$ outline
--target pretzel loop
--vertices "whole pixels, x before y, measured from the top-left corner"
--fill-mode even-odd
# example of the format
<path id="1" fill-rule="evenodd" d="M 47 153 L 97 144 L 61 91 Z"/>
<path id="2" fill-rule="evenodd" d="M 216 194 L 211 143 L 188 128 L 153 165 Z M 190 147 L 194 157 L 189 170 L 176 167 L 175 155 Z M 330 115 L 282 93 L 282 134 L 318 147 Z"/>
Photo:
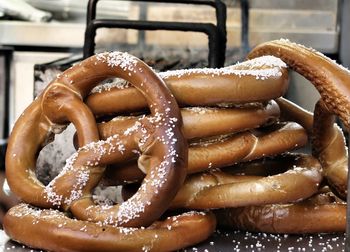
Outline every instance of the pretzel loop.
<path id="1" fill-rule="evenodd" d="M 329 132 L 334 132 L 337 134 L 333 129 L 333 123 L 330 123 L 331 119 L 331 115 L 335 115 L 339 117 L 348 130 L 350 127 L 350 71 L 330 59 L 322 54 L 310 48 L 282 39 L 261 44 L 251 51 L 248 58 L 259 57 L 263 55 L 273 55 L 280 58 L 292 69 L 302 75 L 312 83 L 321 95 L 322 101 L 325 106 L 317 106 L 317 117 L 327 119 L 325 120 L 315 120 L 313 125 L 314 131 L 314 139 L 323 139 L 325 141 Z M 345 186 L 347 182 L 347 175 L 348 171 L 347 166 L 343 164 L 347 162 L 347 153 L 342 152 L 345 159 L 339 160 L 339 167 L 331 169 L 336 172 L 327 178 L 334 189 L 336 188 L 335 192 L 344 198 L 347 193 Z M 326 170 L 330 170 L 330 165 L 325 162 L 327 154 L 321 152 L 316 148 L 315 153 L 320 160 L 322 165 L 325 166 Z M 342 181 L 338 181 L 340 177 Z"/>
<path id="2" fill-rule="evenodd" d="M 79 218 L 98 221 L 106 218 L 106 214 L 113 217 L 113 224 L 132 226 L 148 226 L 164 212 L 184 180 L 186 172 L 187 154 L 186 144 L 181 133 L 182 122 L 180 113 L 175 100 L 162 81 L 146 64 L 129 54 L 117 52 L 96 55 L 67 70 L 47 87 L 42 94 L 27 110 L 17 123 L 11 137 L 9 146 L 8 157 L 15 157 L 18 162 L 8 161 L 7 174 L 11 189 L 21 198 L 31 204 L 41 207 L 53 207 L 58 205 L 65 209 L 69 209 Z M 135 137 L 135 141 L 142 140 L 142 149 L 144 153 L 140 157 L 140 161 L 152 171 L 143 184 L 142 188 L 134 198 L 120 206 L 114 206 L 107 213 L 93 203 L 91 197 L 91 190 L 96 186 L 103 174 L 104 166 L 113 161 L 109 154 L 115 152 L 123 152 L 124 146 L 117 134 L 104 141 L 99 141 L 97 126 L 93 115 L 83 102 L 84 98 L 90 93 L 91 89 L 101 81 L 112 76 L 122 78 L 128 81 L 144 94 L 152 115 L 152 121 L 146 126 L 148 134 L 142 139 Z M 78 132 L 79 145 L 82 146 L 70 159 L 60 174 L 45 187 L 41 184 L 27 167 L 29 158 L 32 172 L 35 168 L 35 155 L 44 143 L 48 135 L 55 131 L 55 125 L 67 124 L 72 121 Z M 33 136 L 39 140 L 30 145 L 35 152 L 23 151 L 18 152 L 19 144 L 25 142 L 32 142 Z M 32 197 L 32 191 L 26 192 L 18 187 L 27 187 L 37 189 Z M 94 216 L 84 214 L 89 207 L 95 209 Z M 32 130 L 39 126 L 39 134 L 33 134 Z M 34 114 L 36 121 L 30 120 Z M 21 176 L 21 180 L 16 176 L 19 172 Z"/>

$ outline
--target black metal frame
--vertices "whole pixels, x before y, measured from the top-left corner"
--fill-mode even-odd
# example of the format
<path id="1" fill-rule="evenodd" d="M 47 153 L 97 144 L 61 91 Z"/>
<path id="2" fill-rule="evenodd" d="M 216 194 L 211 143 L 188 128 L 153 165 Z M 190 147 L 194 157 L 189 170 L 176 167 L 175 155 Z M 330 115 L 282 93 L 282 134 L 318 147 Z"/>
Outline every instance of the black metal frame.
<path id="1" fill-rule="evenodd" d="M 241 26 L 242 24 L 241 33 L 241 43 L 243 54 L 246 55 L 248 54 L 250 50 L 249 39 L 249 11 L 250 5 L 249 0 L 240 0 L 241 10 Z"/>
<path id="2" fill-rule="evenodd" d="M 161 30 L 182 31 L 201 32 L 207 34 L 209 51 L 208 56 L 208 67 L 222 67 L 225 61 L 226 43 L 226 5 L 220 0 L 139 0 L 139 2 L 173 3 L 203 5 L 213 6 L 216 12 L 216 25 L 209 23 L 176 22 L 145 21 L 135 20 L 96 19 L 96 8 L 99 0 L 89 0 L 87 16 L 87 24 L 85 33 L 84 50 L 84 59 L 94 54 L 96 30 L 103 27 L 108 28 L 121 28 L 141 30 Z"/>
<path id="3" fill-rule="evenodd" d="M 5 168 L 5 164 L 4 163 L 5 159 L 5 155 L 7 144 L 7 137 L 8 139 L 10 129 L 9 128 L 10 103 L 10 64 L 12 60 L 13 50 L 13 48 L 9 47 L 0 47 L 0 54 L 3 55 L 5 60 L 4 65 L 5 66 L 4 71 L 5 71 L 4 76 L 4 121 L 2 122 L 4 127 L 3 128 L 3 139 L 0 139 L 0 170 Z"/>

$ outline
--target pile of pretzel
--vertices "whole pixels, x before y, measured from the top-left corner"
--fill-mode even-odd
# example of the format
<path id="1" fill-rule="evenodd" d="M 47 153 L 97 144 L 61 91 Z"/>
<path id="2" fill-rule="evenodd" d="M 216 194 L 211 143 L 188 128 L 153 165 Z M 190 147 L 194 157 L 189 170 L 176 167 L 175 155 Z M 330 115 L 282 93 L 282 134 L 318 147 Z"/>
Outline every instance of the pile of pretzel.
<path id="1" fill-rule="evenodd" d="M 350 108 L 350 72 L 316 51 L 285 40 L 278 40 L 259 45 L 249 55 L 247 61 L 220 69 L 199 69 L 172 71 L 157 74 L 140 60 L 126 53 L 116 52 L 97 54 L 72 67 L 58 76 L 24 112 L 16 123 L 10 138 L 6 158 L 6 174 L 10 188 L 24 202 L 9 210 L 4 219 L 4 231 L 13 239 L 30 247 L 54 251 L 172 251 L 205 241 L 218 226 L 254 231 L 281 233 L 345 232 L 346 204 L 342 201 L 347 195 L 347 151 L 342 131 L 333 121 L 337 115 L 348 128 Z M 39 151 L 71 122 L 77 130 L 75 141 L 77 150 L 67 161 L 60 174 L 47 185 L 42 184 L 35 175 L 36 159 Z M 287 91 L 289 67 L 307 78 L 322 95 L 315 108 L 314 115 L 280 97 Z M 93 200 L 93 189 L 100 184 L 122 186 L 124 201 L 118 204 L 99 204 Z M 291 153 L 296 149 L 305 146 L 309 141 L 312 145 L 312 154 Z M 123 80 L 113 84 L 96 85 L 109 78 L 119 78 Z M 181 215 L 172 216 L 174 210 Z"/>

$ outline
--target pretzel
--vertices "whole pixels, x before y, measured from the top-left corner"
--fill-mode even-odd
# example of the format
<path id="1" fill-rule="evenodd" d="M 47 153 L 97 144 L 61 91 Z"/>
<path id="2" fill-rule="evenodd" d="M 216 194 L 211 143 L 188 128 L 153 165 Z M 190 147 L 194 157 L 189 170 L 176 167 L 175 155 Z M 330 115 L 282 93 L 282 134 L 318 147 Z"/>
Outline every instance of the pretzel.
<path id="1" fill-rule="evenodd" d="M 180 106 L 206 106 L 230 103 L 238 104 L 256 102 L 262 102 L 282 96 L 286 91 L 288 84 L 288 75 L 286 65 L 276 57 L 266 56 L 256 59 L 247 61 L 228 67 L 217 69 L 200 69 L 178 70 L 159 73 L 159 75 L 165 82 L 178 102 Z M 93 113 L 97 116 L 122 112 L 142 111 L 147 105 L 142 94 L 126 83 L 119 83 L 115 86 L 111 85 L 98 89 L 87 98 L 86 103 L 91 109 Z M 108 91 L 108 95 L 103 94 Z"/>
<path id="2" fill-rule="evenodd" d="M 181 113 L 183 121 L 183 132 L 186 139 L 195 139 L 235 133 L 251 129 L 257 128 L 263 125 L 269 125 L 277 121 L 280 115 L 280 111 L 279 107 L 275 101 L 271 100 L 264 104 L 249 104 L 244 106 L 224 108 L 206 107 L 186 107 L 181 109 Z M 110 121 L 98 124 L 98 127 L 101 139 L 105 139 L 115 134 L 123 134 L 130 131 L 134 128 L 145 115 L 139 116 L 121 116 L 115 117 Z M 134 131 L 125 136 L 132 138 L 136 132 Z M 108 92 L 104 92 L 102 96 L 107 98 L 109 94 Z"/>
<path id="3" fill-rule="evenodd" d="M 291 165 L 292 169 L 280 174 L 265 177 L 255 176 L 232 175 L 226 172 L 217 171 L 195 174 L 187 178 L 184 184 L 181 188 L 170 206 L 171 208 L 206 209 L 210 209 L 259 205 L 278 203 L 286 203 L 293 202 L 308 198 L 317 192 L 322 179 L 322 169 L 320 164 L 316 159 L 309 155 L 300 155 L 294 155 L 292 160 L 287 161 L 293 161 Z M 129 195 L 128 187 L 123 186 L 123 196 Z"/>
<path id="4" fill-rule="evenodd" d="M 226 68 L 172 71 L 155 76 L 151 70 L 149 82 L 140 80 L 133 83 L 131 79 L 140 69 L 132 69 L 123 63 L 117 67 L 129 70 L 117 75 L 128 81 L 115 87 L 103 86 L 101 93 L 90 93 L 94 85 L 106 78 L 115 77 L 115 72 L 109 69 L 115 67 L 116 60 L 109 54 L 100 54 L 96 65 L 100 67 L 95 73 L 80 71 L 79 67 L 92 69 L 96 68 L 94 61 L 74 67 L 51 84 L 23 115 L 28 126 L 16 126 L 7 161 L 14 157 L 19 168 L 12 167 L 9 172 L 13 185 L 17 168 L 27 180 L 20 185 L 32 187 L 40 198 L 31 199 L 18 184 L 14 186 L 17 192 L 22 193 L 32 202 L 39 201 L 44 195 L 47 199 L 40 207 L 59 207 L 72 213 L 76 218 L 95 222 L 73 220 L 54 210 L 35 210 L 27 205 L 20 205 L 12 209 L 5 217 L 5 230 L 12 238 L 30 246 L 52 250 L 83 251 L 148 250 L 175 250 L 206 239 L 215 228 L 215 220 L 210 213 L 193 213 L 154 223 L 167 208 L 185 208 L 203 209 L 237 207 L 266 204 L 283 204 L 302 200 L 316 193 L 322 180 L 322 171 L 320 163 L 310 156 L 295 157 L 295 167 L 289 171 L 268 177 L 232 175 L 218 170 L 189 176 L 181 188 L 186 173 L 187 153 L 189 158 L 188 173 L 210 168 L 230 165 L 237 162 L 253 160 L 267 155 L 266 148 L 274 155 L 282 151 L 276 141 L 287 145 L 289 150 L 306 143 L 307 137 L 304 129 L 295 123 L 278 123 L 271 126 L 257 129 L 255 123 L 247 122 L 239 126 L 224 125 L 217 130 L 213 127 L 224 120 L 231 121 L 234 115 L 222 114 L 216 118 L 205 114 L 213 108 L 186 108 L 181 111 L 183 115 L 189 110 L 192 114 L 188 118 L 201 118 L 205 120 L 191 125 L 185 121 L 185 138 L 181 133 L 181 117 L 174 97 L 181 106 L 223 106 L 254 102 L 264 102 L 280 96 L 285 92 L 287 79 L 286 64 L 272 56 L 261 57 Z M 67 122 L 73 122 L 77 129 L 79 150 L 68 161 L 61 174 L 45 187 L 33 177 L 35 155 L 46 141 L 48 133 L 61 131 Z M 104 166 L 115 163 L 119 166 L 126 164 L 132 167 L 141 150 L 142 154 L 138 161 L 139 167 L 147 176 L 137 193 L 119 206 L 102 206 L 94 205 L 90 192 L 99 182 L 104 174 Z M 331 153 L 322 134 L 319 139 L 320 122 L 316 121 L 326 117 L 327 136 L 333 133 L 333 122 L 328 114 L 340 112 L 328 107 L 329 99 L 327 91 L 322 97 L 324 101 L 315 111 L 316 117 L 320 116 L 311 127 L 315 127 L 316 141 L 322 141 L 326 154 L 315 152 L 323 163 L 331 159 L 326 153 Z M 152 115 L 114 121 L 117 125 L 126 124 L 118 130 L 112 125 L 110 133 L 104 133 L 103 126 L 97 126 L 94 118 L 121 112 L 143 112 L 148 103 Z M 162 165 L 162 158 L 169 158 L 170 168 L 166 176 L 154 169 Z M 273 109 L 259 118 L 259 123 L 268 124 L 277 112 Z M 16 153 L 19 143 L 28 139 L 33 150 Z M 234 157 L 230 156 L 233 147 L 244 149 L 245 153 Z M 147 92 L 152 83 L 158 83 L 164 93 L 157 91 Z M 139 206 L 140 194 L 150 196 L 155 201 L 147 201 Z M 219 138 L 210 138 L 222 132 L 231 134 L 236 131 L 240 133 Z M 173 149 L 162 150 L 160 143 L 172 143 Z M 206 130 L 202 123 L 206 123 L 213 118 L 212 126 Z M 174 96 L 169 94 L 159 76 L 164 80 Z M 41 134 L 32 134 L 30 139 L 29 129 L 35 129 Z M 123 207 L 124 214 L 121 219 L 117 212 Z M 149 228 L 135 229 L 129 226 L 149 226 Z M 243 145 L 235 145 L 234 139 L 240 139 Z M 24 159 L 31 169 L 23 168 Z M 202 131 L 191 130 L 197 124 Z M 287 136 L 295 136 L 292 145 Z M 209 152 L 211 156 L 204 158 L 200 155 Z M 302 123 L 309 124 L 309 119 L 301 119 Z M 168 135 L 179 134 L 175 140 Z M 139 91 L 129 86 L 132 82 Z M 100 130 L 103 139 L 98 142 Z M 142 178 L 138 169 L 137 180 Z M 189 152 L 186 147 L 187 140 L 190 145 Z M 35 235 L 22 235 L 28 231 Z M 161 130 L 164 120 L 167 127 Z M 46 242 L 41 240 L 43 236 L 48 237 Z M 131 172 L 128 179 L 136 177 Z M 146 66 L 141 72 L 150 71 Z M 226 150 L 219 153 L 217 147 Z M 35 116 L 30 119 L 26 112 Z M 168 107 L 169 100 L 174 109 Z M 199 115 L 193 115 L 192 111 L 197 111 Z M 330 88 L 319 86 L 320 90 Z M 76 77 L 71 84 L 71 76 Z M 104 88 L 111 89 L 107 94 Z M 134 105 L 129 102 L 138 100 Z M 79 107 L 81 112 L 72 108 Z M 125 180 L 124 174 L 119 180 Z M 61 235 L 67 238 L 61 241 Z M 159 182 L 164 187 L 158 188 Z M 177 244 L 179 238 L 183 243 Z M 278 139 L 273 136 L 283 136 Z"/>
<path id="5" fill-rule="evenodd" d="M 312 49 L 291 42 L 287 40 L 277 40 L 261 44 L 253 49 L 248 56 L 249 58 L 260 57 L 263 55 L 273 55 L 282 59 L 289 67 L 305 77 L 313 84 L 321 95 L 322 105 L 318 105 L 316 109 L 318 118 L 323 118 L 324 120 L 316 119 L 313 125 L 314 129 L 314 139 L 318 139 L 318 143 L 324 147 L 328 144 L 324 142 L 330 134 L 335 134 L 333 123 L 332 115 L 338 116 L 348 130 L 350 123 L 350 90 L 348 84 L 350 81 L 350 74 L 349 70 L 337 64 L 333 61 L 322 54 Z M 340 156 L 334 151 L 324 153 L 324 148 L 319 148 L 314 144 L 314 153 L 320 160 L 325 168 L 329 183 L 336 189 L 338 194 L 345 198 L 347 181 L 346 179 L 348 171 L 346 163 L 347 157 L 346 153 L 342 150 Z M 341 164 L 336 168 L 329 163 L 335 161 L 331 159 L 336 159 Z M 332 136 L 340 140 L 334 140 L 338 143 L 342 141 L 338 132 L 338 137 Z M 343 144 L 339 144 L 338 149 L 343 149 Z"/>
<path id="6" fill-rule="evenodd" d="M 307 130 L 309 135 L 311 136 L 313 148 L 313 154 L 318 157 L 322 165 L 324 175 L 333 192 L 342 199 L 346 199 L 347 189 L 348 159 L 347 149 L 343 133 L 337 124 L 334 123 L 335 119 L 333 115 L 328 112 L 327 114 L 321 99 L 315 106 L 315 116 L 311 113 L 303 109 L 289 101 L 282 98 L 276 100 L 281 108 L 282 116 L 287 120 L 292 120 L 298 122 Z M 313 124 L 318 125 L 322 125 L 322 127 L 313 127 Z"/>
<path id="7" fill-rule="evenodd" d="M 11 190 L 24 201 L 39 207 L 60 207 L 65 210 L 70 210 L 74 216 L 80 219 L 89 219 L 93 221 L 103 221 L 108 217 L 111 224 L 117 224 L 123 226 L 148 226 L 161 216 L 184 181 L 186 173 L 187 153 L 186 143 L 181 132 L 181 116 L 175 100 L 162 81 L 145 63 L 126 53 L 113 52 L 99 54 L 85 60 L 69 69 L 53 81 L 43 92 L 25 111 L 16 123 L 10 138 L 6 158 L 6 173 Z M 91 191 L 98 183 L 103 174 L 104 166 L 112 162 L 111 153 L 122 153 L 127 143 L 123 143 L 118 136 L 114 136 L 104 141 L 100 141 L 97 127 L 93 114 L 83 102 L 84 98 L 90 93 L 91 89 L 104 79 L 114 76 L 119 77 L 127 80 L 143 93 L 149 105 L 153 119 L 144 121 L 149 133 L 148 138 L 143 138 L 141 148 L 142 154 L 139 159 L 150 171 L 138 193 L 134 197 L 120 205 L 116 205 L 107 209 L 94 205 L 91 196 Z M 68 122 L 72 122 L 77 129 L 80 149 L 70 158 L 60 174 L 45 187 L 34 175 L 36 154 L 45 143 L 49 135 L 62 129 Z M 90 207 L 95 212 L 85 210 Z"/>
<path id="8" fill-rule="evenodd" d="M 4 226 L 7 234 L 16 241 L 31 247 L 54 251 L 102 251 L 106 252 L 111 251 L 174 251 L 190 245 L 198 243 L 208 238 L 214 230 L 216 225 L 215 217 L 211 213 L 197 212 L 186 213 L 178 216 L 170 217 L 163 221 L 156 222 L 149 227 L 144 229 L 108 226 L 85 221 L 73 220 L 57 210 L 47 209 L 43 210 L 34 208 L 26 204 L 20 204 L 10 209 L 5 218 Z"/>
<path id="9" fill-rule="evenodd" d="M 327 179 L 328 184 L 332 189 L 335 194 L 344 200 L 346 200 L 347 191 L 348 161 L 348 152 L 342 131 L 336 123 L 335 125 L 335 118 L 334 114 L 330 113 L 322 100 L 320 100 L 315 107 L 314 125 L 313 132 L 314 136 L 313 141 L 313 155 L 317 156 L 321 163 L 324 169 L 324 175 Z"/>
<path id="10" fill-rule="evenodd" d="M 279 204 L 243 207 L 222 209 L 215 211 L 219 226 L 223 228 L 246 230 L 246 231 L 274 233 L 293 234 L 324 233 L 345 232 L 346 226 L 346 203 L 337 201 L 325 194 L 319 194 L 301 202 L 290 204 Z"/>
<path id="11" fill-rule="evenodd" d="M 274 156 L 284 152 L 290 151 L 303 146 L 307 143 L 307 135 L 304 129 L 300 125 L 290 122 L 288 123 L 276 124 L 271 127 L 270 131 L 261 131 L 257 130 L 253 132 L 248 131 L 236 134 L 203 140 L 191 143 L 188 150 L 188 160 L 187 173 L 190 174 L 199 172 L 214 168 L 218 168 L 232 165 L 239 162 L 252 160 L 267 156 Z M 140 181 L 148 171 L 141 166 L 136 164 L 136 161 L 130 161 L 126 165 L 124 163 L 108 166 L 106 174 L 107 180 L 103 180 L 105 185 L 110 184 L 115 185 L 130 182 Z M 125 150 L 124 157 L 130 157 L 130 160 L 137 158 L 137 151 Z M 108 133 L 115 134 L 110 127 Z M 101 132 L 101 135 L 105 136 L 105 132 Z M 131 157 L 132 153 L 136 156 Z M 125 162 L 129 160 L 122 160 Z"/>

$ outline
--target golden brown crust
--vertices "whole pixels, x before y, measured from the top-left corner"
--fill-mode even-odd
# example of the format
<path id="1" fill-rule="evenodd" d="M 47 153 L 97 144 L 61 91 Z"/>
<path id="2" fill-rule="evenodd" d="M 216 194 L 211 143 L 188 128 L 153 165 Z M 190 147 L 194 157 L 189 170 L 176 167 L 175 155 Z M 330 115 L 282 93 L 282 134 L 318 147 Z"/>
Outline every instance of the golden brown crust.
<path id="1" fill-rule="evenodd" d="M 350 89 L 348 85 L 350 78 L 350 71 L 337 64 L 332 60 L 320 53 L 312 49 L 289 41 L 284 39 L 280 39 L 260 44 L 249 53 L 248 58 L 260 57 L 263 55 L 272 55 L 278 57 L 284 61 L 289 67 L 305 77 L 315 86 L 328 108 L 330 112 L 338 116 L 349 129 L 350 123 Z"/>
<path id="2" fill-rule="evenodd" d="M 281 115 L 280 119 L 283 121 L 292 121 L 296 122 L 302 126 L 308 133 L 310 135 L 312 135 L 313 127 L 313 122 L 314 118 L 312 113 L 304 109 L 291 101 L 288 100 L 284 98 L 281 97 L 275 100 L 279 106 Z"/>
<path id="3" fill-rule="evenodd" d="M 237 104 L 255 102 L 261 102 L 273 99 L 282 96 L 286 91 L 288 84 L 288 74 L 285 63 L 274 57 L 267 56 L 219 69 L 201 69 L 179 70 L 160 73 L 159 75 L 165 82 L 180 105 L 201 106 L 205 106 L 216 105 L 222 103 L 233 103 Z M 104 90 L 92 94 L 87 98 L 86 102 L 96 116 L 121 112 L 129 112 L 142 110 L 147 105 L 141 93 L 130 86 L 114 87 L 108 89 L 108 96 L 104 95 Z"/>
<path id="4" fill-rule="evenodd" d="M 333 190 L 333 192 L 343 199 L 345 199 L 347 194 L 348 155 L 345 139 L 341 128 L 335 123 L 335 116 L 328 111 L 327 107 L 321 99 L 316 103 L 314 115 L 291 102 L 282 98 L 276 100 L 281 109 L 282 117 L 287 120 L 292 120 L 301 124 L 308 132 L 311 137 L 312 143 L 313 155 L 319 158 L 322 165 L 324 175 L 326 178 L 328 183 Z"/>
<path id="5" fill-rule="evenodd" d="M 347 190 L 348 162 L 348 151 L 346 147 L 345 139 L 341 129 L 335 123 L 335 116 L 331 113 L 329 113 L 322 100 L 320 100 L 315 107 L 314 125 L 313 149 L 313 153 L 320 161 L 323 167 L 325 176 L 329 185 L 333 190 L 333 192 L 343 199 L 346 200 Z"/>
<path id="6" fill-rule="evenodd" d="M 171 205 L 172 208 L 208 209 L 246 206 L 293 202 L 308 198 L 317 192 L 322 179 L 322 169 L 320 164 L 316 159 L 309 155 L 289 155 L 277 159 L 281 167 L 285 165 L 283 160 L 287 158 L 287 166 L 291 169 L 282 173 L 264 177 L 260 176 L 234 175 L 224 172 L 215 170 L 210 172 L 195 174 L 187 178 L 183 186 L 178 193 Z M 130 195 L 128 190 L 133 188 L 124 187 L 124 196 Z"/>
<path id="7" fill-rule="evenodd" d="M 301 156 L 296 158 L 294 168 L 281 174 L 260 178 L 255 180 L 237 183 L 233 180 L 230 184 L 227 178 L 223 184 L 221 177 L 232 176 L 221 172 L 215 172 L 205 175 L 200 174 L 192 176 L 187 179 L 175 198 L 171 206 L 175 208 L 181 207 L 193 209 L 205 209 L 233 207 L 279 203 L 284 203 L 291 202 L 307 198 L 316 193 L 322 180 L 322 168 L 318 161 L 310 156 Z M 207 181 L 213 175 L 214 184 L 205 185 Z"/>
<path id="8" fill-rule="evenodd" d="M 5 232 L 16 241 L 33 248 L 38 248 L 53 251 L 71 252 L 76 251 L 99 251 L 103 252 L 114 251 L 174 251 L 200 242 L 208 238 L 214 230 L 216 225 L 215 217 L 210 213 L 192 212 L 177 216 L 171 217 L 163 221 L 157 222 L 148 228 L 124 228 L 111 226 L 84 221 L 74 220 L 55 210 L 43 210 L 35 209 L 25 204 L 21 204 L 14 207 L 6 214 L 4 224 Z"/>
<path id="9" fill-rule="evenodd" d="M 305 199 L 316 193 L 322 180 L 322 168 L 318 161 L 310 156 L 301 155 L 294 159 L 293 169 L 266 177 L 233 175 L 219 170 L 189 176 L 183 186 L 188 161 L 187 174 L 208 169 L 227 166 L 242 161 L 248 161 L 285 152 L 305 144 L 307 140 L 306 130 L 310 134 L 314 131 L 314 152 L 320 160 L 330 184 L 342 197 L 346 197 L 345 168 L 347 162 L 346 149 L 342 133 L 334 124 L 333 114 L 338 116 L 349 126 L 350 104 L 350 90 L 346 84 L 349 80 L 349 72 L 337 65 L 321 54 L 299 45 L 281 40 L 267 43 L 254 49 L 250 57 L 267 54 L 272 54 L 282 58 L 294 69 L 309 79 L 321 93 L 322 100 L 316 105 L 314 122 L 311 114 L 302 111 L 280 98 L 278 102 L 282 109 L 282 120 L 294 119 L 306 129 L 295 123 L 269 125 L 279 116 L 278 106 L 273 102 L 262 108 L 237 106 L 233 108 L 231 104 L 257 102 L 264 102 L 281 96 L 286 91 L 287 75 L 286 65 L 280 60 L 272 56 L 266 56 L 221 69 L 195 69 L 161 73 L 157 76 L 141 62 L 128 55 L 119 53 L 106 53 L 95 56 L 70 69 L 54 80 L 38 99 L 32 103 L 16 125 L 10 140 L 7 157 L 9 181 L 15 192 L 27 201 L 42 207 L 59 207 L 72 213 L 77 219 L 88 220 L 93 222 L 73 220 L 53 210 L 35 210 L 25 205 L 20 205 L 9 211 L 5 218 L 5 230 L 12 238 L 30 246 L 52 250 L 69 251 L 133 251 L 148 250 L 161 251 L 175 250 L 206 239 L 215 228 L 215 220 L 211 214 L 193 213 L 154 223 L 169 206 L 172 200 L 172 208 L 206 209 L 234 207 L 218 214 L 220 220 L 254 231 L 283 232 L 291 233 L 344 231 L 345 207 L 338 202 L 330 204 L 326 198 L 313 198 L 301 203 L 285 204 Z M 34 176 L 36 155 L 52 134 L 61 131 L 68 122 L 73 123 L 77 130 L 79 150 L 68 160 L 63 172 L 45 187 Z M 123 170 L 107 174 L 111 180 L 116 176 L 119 181 L 143 179 L 143 170 L 147 175 L 136 194 L 120 205 L 110 206 L 96 206 L 91 197 L 91 192 L 105 174 L 105 166 L 112 163 L 123 166 Z M 144 110 L 148 104 L 152 115 L 135 118 L 118 118 L 111 122 L 97 126 L 95 117 L 117 113 Z M 116 76 L 125 79 L 134 85 L 136 89 L 128 84 L 114 87 L 108 92 L 91 93 L 92 88 L 103 79 Z M 229 103 L 230 108 L 222 109 L 195 107 L 182 109 L 185 136 L 182 135 L 182 121 L 177 102 L 182 106 L 225 106 Z M 149 227 L 145 229 L 116 228 L 117 224 L 128 227 L 144 225 Z M 304 218 L 312 219 L 308 224 L 299 222 Z M 324 222 L 320 229 L 314 228 L 318 222 Z M 29 150 L 23 148 L 23 142 L 28 142 Z M 213 137 L 221 134 L 232 134 L 224 137 Z M 98 142 L 100 132 L 103 140 Z M 339 224 L 331 227 L 332 221 Z M 191 147 L 187 151 L 187 140 Z"/>
<path id="10" fill-rule="evenodd" d="M 313 125 L 314 133 L 314 139 L 318 142 L 313 145 L 314 149 L 314 153 L 319 158 L 324 166 L 330 184 L 341 197 L 345 198 L 347 181 L 347 151 L 343 140 L 341 131 L 333 126 L 333 120 L 332 115 L 337 115 L 346 127 L 350 128 L 350 88 L 348 83 L 350 83 L 350 71 L 336 63 L 322 54 L 312 49 L 291 42 L 287 40 L 277 40 L 261 44 L 251 51 L 248 58 L 259 57 L 263 55 L 273 55 L 282 59 L 289 67 L 302 75 L 310 81 L 316 88 L 321 95 L 322 105 L 316 106 L 315 117 L 315 121 Z M 327 138 L 332 135 L 332 139 Z M 340 151 L 334 151 L 335 148 Z M 334 163 L 334 165 L 329 164 Z"/>
<path id="11" fill-rule="evenodd" d="M 201 107 L 192 107 L 182 108 L 181 111 L 184 127 L 183 129 L 185 138 L 189 139 L 209 137 L 221 135 L 230 134 L 260 127 L 260 126 L 276 122 L 280 114 L 279 108 L 276 102 L 272 100 L 264 104 L 259 104 L 247 106 L 243 106 L 234 108 L 223 108 Z M 136 117 L 137 116 L 116 117 L 107 122 L 98 124 L 101 139 L 105 139 L 114 134 L 121 134 L 135 125 L 139 119 L 139 122 L 144 115 Z M 108 93 L 103 93 L 104 97 L 108 98 Z M 131 135 L 138 132 L 131 132 Z"/>
<path id="12" fill-rule="evenodd" d="M 307 143 L 307 135 L 305 130 L 299 125 L 292 122 L 273 125 L 272 131 L 266 131 L 244 132 L 225 137 L 213 138 L 207 141 L 201 140 L 190 144 L 188 151 L 188 160 L 187 173 L 190 174 L 212 169 L 228 166 L 240 162 L 258 159 L 264 157 L 273 156 L 296 149 L 303 146 Z M 118 181 L 127 182 L 129 178 L 129 183 L 142 180 L 144 176 L 137 167 L 142 168 L 139 166 L 129 164 L 121 168 L 121 164 L 116 164 L 108 166 L 108 179 L 113 185 L 117 185 Z M 147 174 L 147 169 L 142 171 Z M 126 179 L 125 175 L 129 176 Z"/>

